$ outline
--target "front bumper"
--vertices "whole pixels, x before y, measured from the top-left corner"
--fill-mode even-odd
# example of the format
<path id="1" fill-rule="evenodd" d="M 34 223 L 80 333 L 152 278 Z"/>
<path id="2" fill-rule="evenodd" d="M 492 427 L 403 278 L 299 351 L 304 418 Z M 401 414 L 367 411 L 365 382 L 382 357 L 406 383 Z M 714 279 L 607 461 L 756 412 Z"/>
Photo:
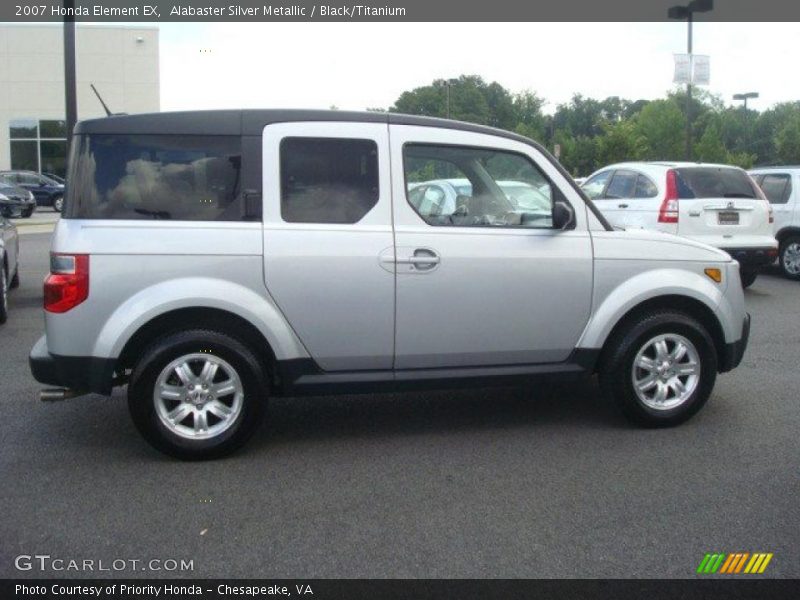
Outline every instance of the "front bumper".
<path id="1" fill-rule="evenodd" d="M 51 354 L 48 349 L 46 336 L 42 336 L 36 343 L 30 353 L 29 360 L 30 369 L 34 379 L 43 384 L 70 389 L 82 393 L 95 393 L 108 395 L 112 392 L 116 360 L 108 358 L 64 356 Z"/>
<path id="2" fill-rule="evenodd" d="M 729 254 L 733 259 L 737 260 L 742 267 L 757 267 L 766 266 L 774 262 L 777 256 L 777 247 L 757 247 L 755 248 L 718 248 Z"/>
<path id="3" fill-rule="evenodd" d="M 737 367 L 741 362 L 745 353 L 749 340 L 751 321 L 750 313 L 746 313 L 742 328 L 742 334 L 738 341 L 726 344 L 718 366 L 719 372 L 727 372 Z"/>

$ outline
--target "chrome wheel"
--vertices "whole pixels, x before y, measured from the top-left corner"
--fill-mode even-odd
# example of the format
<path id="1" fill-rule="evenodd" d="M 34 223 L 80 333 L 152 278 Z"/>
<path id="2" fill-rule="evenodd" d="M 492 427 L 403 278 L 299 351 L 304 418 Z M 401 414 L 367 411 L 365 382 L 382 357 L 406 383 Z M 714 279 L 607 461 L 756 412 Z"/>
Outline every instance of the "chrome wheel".
<path id="1" fill-rule="evenodd" d="M 793 276 L 797 276 L 800 275 L 800 242 L 791 242 L 784 249 L 782 257 L 782 265 L 786 273 Z"/>
<path id="2" fill-rule="evenodd" d="M 57 212 L 62 212 L 64 200 L 63 196 L 55 199 L 53 203 L 53 209 Z"/>
<path id="3" fill-rule="evenodd" d="M 636 355 L 632 367 L 632 381 L 636 395 L 643 404 L 654 410 L 669 410 L 681 405 L 691 397 L 699 384 L 701 369 L 699 354 L 695 346 L 689 339 L 677 334 L 662 334 L 651 339 L 643 345 Z"/>
<path id="4" fill-rule="evenodd" d="M 221 434 L 233 425 L 242 410 L 244 394 L 243 384 L 238 374 L 228 362 L 216 356 L 206 353 L 196 353 L 182 356 L 174 360 L 163 369 L 156 380 L 153 398 L 159 419 L 168 430 L 183 438 L 195 440 L 212 438 Z"/>

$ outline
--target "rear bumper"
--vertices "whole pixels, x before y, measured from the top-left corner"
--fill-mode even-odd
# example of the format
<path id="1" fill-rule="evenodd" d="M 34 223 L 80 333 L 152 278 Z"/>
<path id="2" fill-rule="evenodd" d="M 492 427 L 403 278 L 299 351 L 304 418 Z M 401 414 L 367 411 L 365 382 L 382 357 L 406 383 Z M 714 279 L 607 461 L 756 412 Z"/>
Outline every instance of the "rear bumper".
<path id="1" fill-rule="evenodd" d="M 738 341 L 726 344 L 718 367 L 720 372 L 727 372 L 737 367 L 741 362 L 745 353 L 748 344 L 750 332 L 751 320 L 750 314 L 746 313 L 742 328 L 742 334 Z"/>
<path id="2" fill-rule="evenodd" d="M 116 361 L 111 359 L 92 357 L 85 357 L 63 356 L 51 354 L 48 349 L 46 336 L 42 336 L 36 343 L 31 351 L 29 358 L 29 363 L 32 375 L 40 383 L 57 387 L 67 388 L 79 392 L 109 395 L 113 387 L 113 378 Z"/>
<path id="3" fill-rule="evenodd" d="M 734 259 L 738 261 L 742 267 L 755 267 L 766 266 L 772 263 L 777 258 L 777 247 L 768 247 L 744 248 L 719 248 L 730 255 Z"/>

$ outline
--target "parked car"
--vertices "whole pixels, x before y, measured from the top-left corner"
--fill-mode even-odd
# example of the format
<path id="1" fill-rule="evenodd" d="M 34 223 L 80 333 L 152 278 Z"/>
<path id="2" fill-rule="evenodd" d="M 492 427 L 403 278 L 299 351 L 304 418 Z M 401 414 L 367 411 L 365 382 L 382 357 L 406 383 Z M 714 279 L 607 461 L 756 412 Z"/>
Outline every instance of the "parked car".
<path id="1" fill-rule="evenodd" d="M 774 213 L 773 231 L 779 244 L 778 259 L 779 264 L 785 276 L 795 280 L 800 280 L 800 203 L 798 199 L 800 187 L 800 166 L 793 167 L 773 167 L 754 169 L 749 171 L 771 203 Z"/>
<path id="2" fill-rule="evenodd" d="M 129 409 L 137 429 L 157 449 L 185 459 L 217 457 L 242 446 L 258 424 L 269 396 L 509 384 L 534 385 L 541 377 L 576 378 L 599 373 L 602 387 L 633 422 L 647 426 L 670 426 L 687 420 L 706 403 L 718 374 L 735 368 L 743 358 L 750 327 L 736 263 L 729 255 L 704 244 L 657 232 L 614 230 L 548 151 L 525 137 L 477 125 L 389 113 L 266 110 L 262 111 L 207 111 L 109 117 L 76 125 L 65 213 L 52 236 L 50 273 L 44 284 L 45 334 L 30 352 L 33 377 L 54 389 L 42 391 L 43 400 L 59 400 L 89 392 L 105 394 L 126 383 Z M 410 200 L 415 187 L 441 171 L 470 182 L 470 196 L 446 218 Z M 498 183 L 512 179 L 545 191 L 550 201 L 549 220 L 516 208 Z"/>
<path id="3" fill-rule="evenodd" d="M 27 190 L 8 184 L 0 180 L 0 210 L 9 217 L 18 218 L 27 218 L 31 217 L 37 206 L 35 199 L 32 193 Z"/>
<path id="4" fill-rule="evenodd" d="M 66 180 L 62 177 L 58 175 L 53 173 L 43 172 L 42 175 L 54 181 L 59 184 L 64 185 L 66 184 Z"/>
<path id="5" fill-rule="evenodd" d="M 45 176 L 33 171 L 0 171 L 0 180 L 17 187 L 23 188 L 32 192 L 36 200 L 37 206 L 52 206 L 57 212 L 61 212 L 63 208 L 65 186 Z"/>
<path id="6" fill-rule="evenodd" d="M 742 285 L 747 288 L 754 282 L 760 269 L 773 261 L 777 255 L 777 246 L 772 233 L 773 212 L 763 193 L 743 169 L 726 165 L 677 162 L 630 162 L 607 166 L 591 175 L 582 187 L 611 224 L 628 229 L 651 229 L 675 234 L 716 247 L 728 253 L 740 263 Z"/>
<path id="7" fill-rule="evenodd" d="M 453 178 L 417 182 L 409 184 L 409 201 L 415 208 L 432 216 L 435 211 L 437 217 L 447 217 L 454 214 L 459 208 L 463 210 L 464 203 L 469 202 L 472 196 L 472 185 L 467 178 Z M 528 182 L 509 180 L 497 180 L 497 185 L 513 206 L 513 211 L 520 214 L 526 213 L 532 218 L 535 213 L 544 218 L 550 217 L 552 201 L 547 192 Z"/>
<path id="8" fill-rule="evenodd" d="M 11 214 L 11 209 L 6 205 L 0 204 L 0 324 L 6 323 L 8 316 L 8 298 L 9 290 L 18 287 L 20 282 L 18 265 L 19 261 L 19 240 L 16 227 L 8 218 Z"/>

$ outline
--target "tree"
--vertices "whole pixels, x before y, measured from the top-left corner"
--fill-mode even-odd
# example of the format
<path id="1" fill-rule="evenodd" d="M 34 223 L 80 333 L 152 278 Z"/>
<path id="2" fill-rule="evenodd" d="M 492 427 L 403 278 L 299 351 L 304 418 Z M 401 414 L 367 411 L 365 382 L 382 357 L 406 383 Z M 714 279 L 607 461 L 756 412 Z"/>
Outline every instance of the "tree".
<path id="1" fill-rule="evenodd" d="M 694 155 L 696 159 L 704 162 L 721 163 L 725 163 L 729 162 L 730 155 L 723 142 L 720 135 L 719 118 L 710 120 L 712 121 L 705 127 L 705 131 L 694 149 Z"/>
<path id="2" fill-rule="evenodd" d="M 783 163 L 788 164 L 795 164 L 800 163 L 800 113 L 793 115 L 777 134 L 775 143 L 778 156 Z"/>
<path id="3" fill-rule="evenodd" d="M 604 125 L 604 134 L 597 139 L 597 150 L 596 154 L 599 164 L 603 165 L 638 159 L 646 150 L 646 145 L 644 140 L 638 132 L 634 122 L 630 120 L 624 120 L 617 123 L 608 123 Z"/>
<path id="4" fill-rule="evenodd" d="M 548 120 L 542 111 L 545 101 L 533 92 L 525 91 L 518 94 L 513 97 L 513 106 L 516 124 L 514 128 L 514 132 L 546 143 Z"/>
<path id="5" fill-rule="evenodd" d="M 676 102 L 670 99 L 650 101 L 641 111 L 635 120 L 635 130 L 642 139 L 642 151 L 640 157 L 646 160 L 674 160 L 682 158 L 684 154 L 685 132 L 685 118 Z"/>

